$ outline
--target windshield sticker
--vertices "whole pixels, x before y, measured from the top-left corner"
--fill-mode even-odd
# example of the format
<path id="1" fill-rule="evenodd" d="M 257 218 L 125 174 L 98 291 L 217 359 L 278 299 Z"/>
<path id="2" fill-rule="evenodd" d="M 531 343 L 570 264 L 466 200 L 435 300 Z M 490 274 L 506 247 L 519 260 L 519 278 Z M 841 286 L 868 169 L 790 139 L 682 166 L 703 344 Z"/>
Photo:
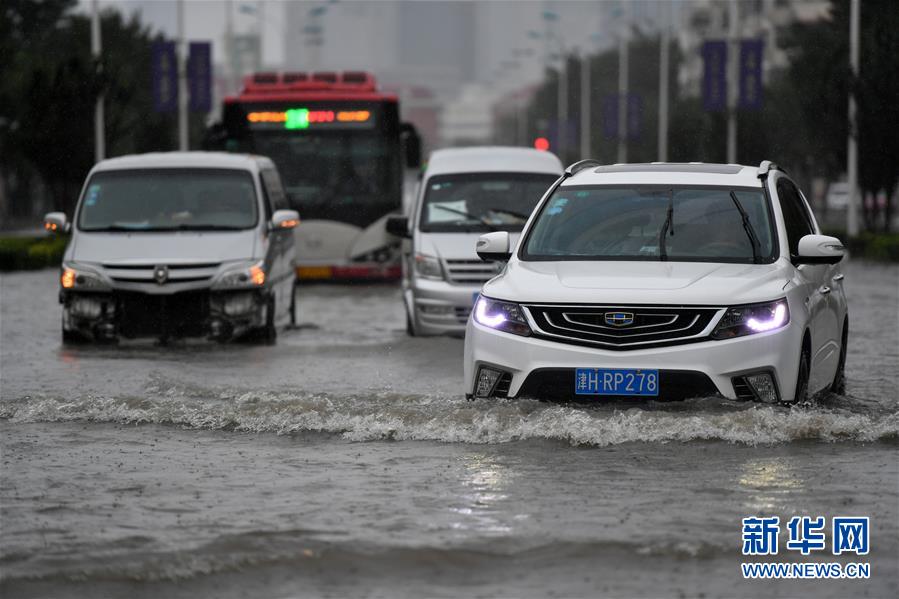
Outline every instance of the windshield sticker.
<path id="1" fill-rule="evenodd" d="M 547 215 L 556 215 L 562 212 L 564 207 L 568 202 L 568 198 L 555 198 L 551 203 L 547 211 Z"/>
<path id="2" fill-rule="evenodd" d="M 100 187 L 97 183 L 89 187 L 87 196 L 85 200 L 85 206 L 93 206 L 96 204 L 100 191 Z"/>

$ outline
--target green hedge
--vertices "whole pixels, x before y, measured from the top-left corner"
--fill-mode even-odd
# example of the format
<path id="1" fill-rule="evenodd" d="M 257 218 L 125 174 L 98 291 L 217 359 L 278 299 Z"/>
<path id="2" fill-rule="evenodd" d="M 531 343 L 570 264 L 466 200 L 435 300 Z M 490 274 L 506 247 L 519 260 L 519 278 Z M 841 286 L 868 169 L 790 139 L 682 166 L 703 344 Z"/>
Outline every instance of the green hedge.
<path id="1" fill-rule="evenodd" d="M 828 230 L 823 233 L 841 239 L 848 248 L 852 257 L 882 261 L 899 262 L 899 233 L 885 233 L 863 232 L 857 237 L 847 239 L 844 231 Z"/>
<path id="2" fill-rule="evenodd" d="M 0 271 L 39 269 L 53 266 L 57 266 L 61 263 L 65 248 L 68 241 L 68 236 L 57 235 L 45 237 L 0 237 Z"/>

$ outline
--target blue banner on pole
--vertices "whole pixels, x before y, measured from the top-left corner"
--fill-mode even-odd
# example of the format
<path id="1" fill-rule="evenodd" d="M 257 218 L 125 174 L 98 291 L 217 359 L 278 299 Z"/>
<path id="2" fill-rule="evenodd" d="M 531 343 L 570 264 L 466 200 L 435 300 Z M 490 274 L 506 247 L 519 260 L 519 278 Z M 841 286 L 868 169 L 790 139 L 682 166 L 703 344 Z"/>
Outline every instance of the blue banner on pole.
<path id="1" fill-rule="evenodd" d="M 602 104 L 602 112 L 603 134 L 606 139 L 617 139 L 618 135 L 618 94 L 608 94 L 604 96 Z"/>
<path id="2" fill-rule="evenodd" d="M 627 138 L 630 140 L 638 140 L 642 134 L 643 106 L 642 96 L 635 94 L 628 94 L 627 101 Z"/>
<path id="3" fill-rule="evenodd" d="M 157 41 L 152 44 L 152 60 L 151 64 L 153 109 L 157 112 L 174 112 L 177 108 L 178 95 L 177 78 L 177 63 L 175 42 Z"/>
<path id="4" fill-rule="evenodd" d="M 718 112 L 725 110 L 727 103 L 727 79 L 726 75 L 727 55 L 727 42 L 719 40 L 710 40 L 703 43 L 702 52 L 704 64 L 703 87 L 703 104 L 705 111 Z"/>
<path id="5" fill-rule="evenodd" d="M 211 52 L 211 42 L 190 42 L 189 47 L 188 70 L 189 106 L 191 111 L 200 112 L 209 112 L 212 107 L 212 75 Z"/>
<path id="6" fill-rule="evenodd" d="M 740 52 L 739 98 L 740 109 L 757 110 L 761 109 L 763 101 L 763 71 L 764 41 L 760 39 L 749 39 L 741 41 Z"/>

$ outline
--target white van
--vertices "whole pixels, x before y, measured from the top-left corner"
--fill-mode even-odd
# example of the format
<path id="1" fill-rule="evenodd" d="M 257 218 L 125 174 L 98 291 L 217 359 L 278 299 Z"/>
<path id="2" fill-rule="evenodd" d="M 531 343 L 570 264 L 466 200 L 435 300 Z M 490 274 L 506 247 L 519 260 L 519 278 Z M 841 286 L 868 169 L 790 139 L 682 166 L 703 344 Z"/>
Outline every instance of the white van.
<path id="1" fill-rule="evenodd" d="M 407 334 L 412 335 L 463 334 L 474 300 L 483 284 L 499 272 L 502 263 L 483 263 L 475 252 L 475 242 L 480 235 L 493 231 L 508 231 L 516 238 L 536 205 L 546 191 L 563 172 L 563 165 L 553 153 L 518 147 L 473 147 L 441 150 L 432 153 L 420 185 L 415 205 L 409 217 L 393 217 L 388 220 L 388 232 L 412 239 L 405 246 L 403 261 L 403 297 L 407 318 Z"/>
<path id="2" fill-rule="evenodd" d="M 153 336 L 163 339 L 199 336 L 222 340 L 254 333 L 267 342 L 275 341 L 276 325 L 294 317 L 294 242 L 292 230 L 300 221 L 297 212 L 289 209 L 278 172 L 269 158 L 222 153 L 176 152 L 127 156 L 101 161 L 88 175 L 71 223 L 63 212 L 46 214 L 44 227 L 53 232 L 72 232 L 62 263 L 59 298 L 63 306 L 62 335 L 64 342 Z"/>

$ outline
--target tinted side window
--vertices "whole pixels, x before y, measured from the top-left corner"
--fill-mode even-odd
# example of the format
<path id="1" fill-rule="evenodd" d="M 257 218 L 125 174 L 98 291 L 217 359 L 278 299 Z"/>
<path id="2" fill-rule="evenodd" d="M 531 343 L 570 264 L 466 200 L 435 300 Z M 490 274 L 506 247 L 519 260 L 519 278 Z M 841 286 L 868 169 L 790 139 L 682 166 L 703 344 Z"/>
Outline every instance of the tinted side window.
<path id="1" fill-rule="evenodd" d="M 810 217 L 798 191 L 792 183 L 784 178 L 777 182 L 777 191 L 783 212 L 790 254 L 798 255 L 798 242 L 803 236 L 815 233 Z"/>
<path id="2" fill-rule="evenodd" d="M 271 210 L 274 211 L 288 208 L 287 200 L 280 178 L 276 170 L 270 169 L 263 169 L 261 173 L 264 189 L 271 205 Z"/>

